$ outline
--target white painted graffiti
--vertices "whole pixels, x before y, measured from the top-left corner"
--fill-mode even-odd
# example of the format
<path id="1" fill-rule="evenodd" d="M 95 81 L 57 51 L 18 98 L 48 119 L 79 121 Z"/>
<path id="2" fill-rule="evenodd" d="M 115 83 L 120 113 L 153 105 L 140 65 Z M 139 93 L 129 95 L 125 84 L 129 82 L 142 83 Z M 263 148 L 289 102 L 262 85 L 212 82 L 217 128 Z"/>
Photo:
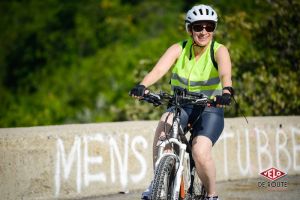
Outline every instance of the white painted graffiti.
<path id="1" fill-rule="evenodd" d="M 239 169 L 240 173 L 245 176 L 245 175 L 250 174 L 251 174 L 250 165 L 250 152 L 249 135 L 249 131 L 247 130 L 245 130 L 245 143 L 244 147 L 246 152 L 246 162 L 244 167 L 242 163 L 242 159 L 241 150 L 243 145 L 241 143 L 241 134 L 238 130 L 237 134 L 238 138 L 237 149 L 237 157 Z"/>
<path id="2" fill-rule="evenodd" d="M 62 139 L 58 138 L 56 142 L 56 157 L 54 183 L 55 185 L 55 195 L 59 196 L 62 185 L 69 181 L 74 180 L 75 175 L 76 189 L 79 194 L 83 188 L 88 187 L 94 183 L 102 184 L 113 183 L 118 183 L 125 190 L 129 183 L 139 183 L 143 181 L 152 167 L 152 158 L 146 155 L 146 151 L 149 151 L 149 140 L 141 136 L 130 136 L 127 134 L 121 134 L 118 139 L 112 135 L 97 133 L 83 136 L 75 136 L 71 144 L 66 145 Z M 217 148 L 222 148 L 224 169 L 223 173 L 225 177 L 229 177 L 234 173 L 238 172 L 242 176 L 252 176 L 270 167 L 276 167 L 286 172 L 290 170 L 300 172 L 300 129 L 293 127 L 288 129 L 262 129 L 258 128 L 229 131 L 224 131 L 221 136 L 218 142 Z M 228 167 L 233 161 L 236 168 Z M 133 166 L 137 166 L 135 171 L 130 170 Z M 236 148 L 231 148 L 233 143 Z"/>
<path id="3" fill-rule="evenodd" d="M 93 182 L 106 183 L 108 178 L 107 176 L 107 172 L 103 171 L 99 171 L 96 173 L 89 172 L 90 166 L 101 166 L 103 163 L 103 157 L 110 157 L 110 179 L 112 183 L 116 183 L 116 161 L 119 173 L 118 177 L 120 180 L 121 186 L 125 189 L 128 183 L 128 179 L 135 183 L 139 182 L 145 177 L 147 170 L 147 164 L 145 159 L 141 152 L 137 150 L 139 146 L 144 149 L 148 149 L 148 144 L 145 138 L 141 136 L 136 136 L 131 139 L 130 149 L 138 164 L 140 164 L 139 172 L 135 174 L 128 174 L 128 165 L 129 143 L 129 136 L 124 133 L 124 147 L 120 151 L 119 145 L 114 137 L 107 137 L 108 141 L 102 133 L 95 134 L 81 137 L 75 136 L 73 144 L 68 154 L 66 152 L 64 142 L 59 138 L 56 145 L 57 151 L 56 155 L 55 178 L 55 195 L 58 196 L 61 188 L 62 176 L 66 182 L 69 178 L 72 167 L 77 170 L 76 177 L 77 192 L 80 193 L 83 186 L 88 187 Z M 102 145 L 108 145 L 104 147 L 110 152 L 110 156 L 106 155 L 89 155 L 89 147 L 91 143 Z M 83 144 L 83 160 L 81 150 Z M 83 184 L 82 181 L 82 175 L 83 177 Z"/>
<path id="4" fill-rule="evenodd" d="M 271 132 L 266 133 L 266 130 L 255 128 L 254 127 L 251 137 L 248 128 L 244 130 L 244 137 L 242 132 L 238 131 L 234 133 L 232 132 L 224 131 L 221 136 L 219 140 L 223 142 L 224 162 L 224 173 L 225 177 L 230 177 L 230 172 L 228 168 L 228 161 L 233 161 L 237 163 L 240 175 L 245 176 L 250 176 L 254 174 L 252 173 L 257 173 L 274 166 L 286 172 L 292 170 L 300 172 L 300 143 L 297 141 L 300 141 L 300 129 L 294 128 L 294 127 L 290 129 L 290 133 L 279 128 Z M 236 142 L 236 156 L 233 160 L 228 158 L 230 154 L 228 152 L 228 143 L 233 140 Z M 256 151 L 256 161 L 250 160 L 251 154 L 251 150 Z M 250 137 L 254 138 L 255 142 L 250 144 Z M 258 166 L 253 168 L 253 162 L 256 162 Z M 256 170 L 252 169 L 254 168 L 259 168 Z M 288 137 L 290 141 L 288 143 Z"/>

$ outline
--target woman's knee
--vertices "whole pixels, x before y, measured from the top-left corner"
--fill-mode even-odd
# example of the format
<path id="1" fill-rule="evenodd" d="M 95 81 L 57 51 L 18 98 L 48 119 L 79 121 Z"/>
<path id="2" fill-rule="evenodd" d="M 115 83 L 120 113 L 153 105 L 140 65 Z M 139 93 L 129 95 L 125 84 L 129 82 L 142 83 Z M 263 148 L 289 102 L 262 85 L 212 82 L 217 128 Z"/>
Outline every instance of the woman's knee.
<path id="1" fill-rule="evenodd" d="M 165 131 L 171 128 L 171 126 L 173 119 L 173 113 L 165 112 L 167 113 L 165 113 L 162 115 L 160 120 L 158 124 L 157 131 L 155 132 L 161 132 Z"/>
<path id="2" fill-rule="evenodd" d="M 209 153 L 204 149 L 205 150 L 197 149 L 195 150 L 193 150 L 192 154 L 194 161 L 200 164 L 200 165 L 204 165 L 208 162 L 212 160 L 212 156 L 210 152 Z"/>
<path id="3" fill-rule="evenodd" d="M 164 123 L 168 122 L 167 123 L 171 124 L 173 120 L 174 114 L 171 112 L 165 112 L 161 117 L 160 122 Z"/>
<path id="4" fill-rule="evenodd" d="M 167 112 L 162 115 L 160 120 L 156 129 L 154 141 L 154 145 L 156 145 L 157 141 L 161 138 L 165 137 L 166 133 L 168 133 L 171 128 L 171 126 L 173 118 L 173 114 L 168 112 Z"/>
<path id="5" fill-rule="evenodd" d="M 193 140 L 192 151 L 192 155 L 194 160 L 201 165 L 206 165 L 204 164 L 212 160 L 212 154 L 211 150 L 212 148 L 212 144 L 210 140 L 205 138 L 198 138 L 198 137 Z"/>

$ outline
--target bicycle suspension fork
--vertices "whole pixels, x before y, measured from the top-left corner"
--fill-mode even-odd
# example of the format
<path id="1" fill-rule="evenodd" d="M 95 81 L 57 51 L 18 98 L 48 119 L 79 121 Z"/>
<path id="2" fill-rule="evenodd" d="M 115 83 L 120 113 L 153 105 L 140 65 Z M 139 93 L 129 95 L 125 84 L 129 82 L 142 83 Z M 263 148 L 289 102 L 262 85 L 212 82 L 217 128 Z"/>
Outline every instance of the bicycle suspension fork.
<path id="1" fill-rule="evenodd" d="M 183 131 L 180 125 L 180 119 L 178 114 L 174 119 L 172 129 L 172 138 L 177 139 L 179 148 L 179 156 L 178 154 L 179 161 L 176 165 L 177 172 L 175 177 L 174 186 L 174 190 L 172 195 L 172 199 L 175 200 L 179 199 L 180 187 L 181 184 L 183 180 L 182 181 L 182 176 L 184 168 L 183 162 L 184 162 L 186 151 L 186 145 L 181 142 L 178 141 L 179 131 Z M 173 147 L 174 149 L 174 146 Z"/>

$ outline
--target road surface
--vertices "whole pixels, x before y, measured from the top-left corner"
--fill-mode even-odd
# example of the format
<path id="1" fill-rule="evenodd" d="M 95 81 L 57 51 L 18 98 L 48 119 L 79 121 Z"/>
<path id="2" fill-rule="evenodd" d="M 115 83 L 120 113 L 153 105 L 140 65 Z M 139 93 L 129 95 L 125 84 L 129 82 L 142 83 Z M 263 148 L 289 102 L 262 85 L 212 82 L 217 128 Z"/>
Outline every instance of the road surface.
<path id="1" fill-rule="evenodd" d="M 286 176 L 272 183 L 272 182 L 264 178 L 240 180 L 221 182 L 217 182 L 217 189 L 219 196 L 221 200 L 287 200 L 296 200 L 300 199 L 300 176 Z M 142 191 L 130 191 L 126 194 L 115 194 L 98 197 L 90 198 L 85 199 L 87 200 L 139 200 Z M 269 188 L 268 184 L 272 184 Z"/>

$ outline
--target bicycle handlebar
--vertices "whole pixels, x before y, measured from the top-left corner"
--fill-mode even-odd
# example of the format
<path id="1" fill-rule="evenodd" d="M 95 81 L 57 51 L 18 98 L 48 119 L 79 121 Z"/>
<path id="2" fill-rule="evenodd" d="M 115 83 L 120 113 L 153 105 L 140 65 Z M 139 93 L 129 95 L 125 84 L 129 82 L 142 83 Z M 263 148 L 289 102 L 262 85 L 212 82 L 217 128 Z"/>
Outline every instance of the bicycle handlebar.
<path id="1" fill-rule="evenodd" d="M 145 101 L 149 103 L 151 103 L 155 106 L 159 106 L 166 102 L 169 104 L 174 105 L 178 104 L 182 106 L 183 105 L 189 105 L 210 106 L 215 106 L 215 102 L 202 94 L 191 93 L 189 92 L 183 92 L 185 93 L 179 95 L 177 94 L 172 95 L 164 92 L 157 93 L 157 94 L 149 92 L 150 93 L 145 94 L 140 100 Z"/>

